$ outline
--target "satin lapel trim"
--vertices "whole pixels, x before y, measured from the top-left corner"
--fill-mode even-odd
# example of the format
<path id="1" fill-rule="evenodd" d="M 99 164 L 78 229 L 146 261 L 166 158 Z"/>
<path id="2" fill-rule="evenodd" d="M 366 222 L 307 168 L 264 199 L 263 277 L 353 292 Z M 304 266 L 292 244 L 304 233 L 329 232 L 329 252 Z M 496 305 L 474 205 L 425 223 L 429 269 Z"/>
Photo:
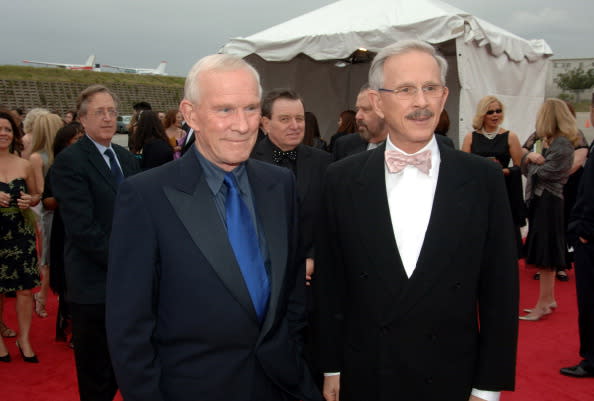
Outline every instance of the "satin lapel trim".
<path id="1" fill-rule="evenodd" d="M 361 174 L 357 179 L 359 186 L 353 194 L 352 204 L 356 206 L 355 212 L 358 229 L 361 233 L 369 233 L 369 227 L 373 227 L 373 231 L 377 233 L 376 235 L 365 235 L 360 238 L 367 249 L 367 253 L 373 261 L 363 268 L 372 268 L 376 266 L 385 266 L 378 273 L 381 277 L 386 289 L 393 298 L 398 295 L 398 286 L 393 286 L 406 276 L 399 252 L 397 248 L 389 210 L 385 181 L 384 158 L 385 144 L 369 152 L 369 157 L 361 170 Z"/>
<path id="2" fill-rule="evenodd" d="M 465 231 L 459 228 L 473 223 L 469 219 L 471 207 L 468 203 L 471 189 L 465 187 L 474 183 L 471 174 L 460 174 L 464 167 L 457 162 L 455 155 L 457 151 L 446 146 L 440 146 L 441 161 L 437 185 L 431 214 L 425 238 L 415 270 L 403 292 L 392 317 L 401 316 L 409 311 L 418 302 L 428 297 L 432 287 L 441 283 L 440 279 L 443 274 L 447 274 L 447 268 L 453 267 L 447 262 L 456 259 L 454 253 L 459 247 L 459 243 L 464 240 Z"/>
<path id="3" fill-rule="evenodd" d="M 181 170 L 179 176 L 192 180 L 190 185 L 181 181 L 186 188 L 163 187 L 165 194 L 194 242 L 229 291 L 258 325 L 258 320 L 252 301 L 228 239 L 225 227 L 219 216 L 216 206 L 201 167 L 195 155 L 188 154 L 180 165 Z M 194 188 L 190 193 L 186 190 L 190 188 Z M 191 174 L 187 174 L 188 170 Z"/>
<path id="4" fill-rule="evenodd" d="M 114 181 L 110 168 L 101 154 L 92 141 L 85 135 L 81 140 L 88 154 L 88 158 L 90 162 L 96 169 L 99 173 L 106 181 L 110 186 L 113 189 L 114 193 L 118 191 Z"/>
<path id="5" fill-rule="evenodd" d="M 289 221 L 285 210 L 288 202 L 283 196 L 284 192 L 278 191 L 278 184 L 273 181 L 266 179 L 268 173 L 259 166 L 248 161 L 247 170 L 251 188 L 253 193 L 256 214 L 266 239 L 270 261 L 270 281 L 271 291 L 268 310 L 262 328 L 260 338 L 262 338 L 272 326 L 277 312 L 282 285 L 285 279 L 288 254 L 288 231 L 285 223 Z"/>

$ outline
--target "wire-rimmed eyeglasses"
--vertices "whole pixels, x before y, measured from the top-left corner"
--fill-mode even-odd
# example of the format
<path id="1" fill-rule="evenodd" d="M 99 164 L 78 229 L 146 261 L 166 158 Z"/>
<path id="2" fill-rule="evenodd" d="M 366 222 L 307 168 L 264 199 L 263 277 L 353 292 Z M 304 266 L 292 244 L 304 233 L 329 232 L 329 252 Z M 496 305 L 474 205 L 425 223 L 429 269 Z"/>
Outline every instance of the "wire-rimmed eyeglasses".
<path id="1" fill-rule="evenodd" d="M 438 97 L 442 96 L 444 92 L 446 87 L 442 85 L 434 84 L 428 84 L 430 85 L 425 85 L 420 88 L 412 86 L 405 86 L 394 89 L 379 88 L 378 91 L 392 93 L 401 99 L 410 99 L 417 95 L 419 88 L 425 96 L 430 97 Z"/>

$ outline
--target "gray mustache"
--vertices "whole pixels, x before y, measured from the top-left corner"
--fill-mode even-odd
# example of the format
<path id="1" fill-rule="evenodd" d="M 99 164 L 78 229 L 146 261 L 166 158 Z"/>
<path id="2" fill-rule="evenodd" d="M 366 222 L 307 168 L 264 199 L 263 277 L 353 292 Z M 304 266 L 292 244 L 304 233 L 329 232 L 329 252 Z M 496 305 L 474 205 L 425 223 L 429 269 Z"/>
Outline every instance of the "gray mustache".
<path id="1" fill-rule="evenodd" d="M 430 118 L 434 116 L 434 113 L 428 109 L 419 109 L 405 116 L 407 117 L 405 118 L 409 119 Z"/>

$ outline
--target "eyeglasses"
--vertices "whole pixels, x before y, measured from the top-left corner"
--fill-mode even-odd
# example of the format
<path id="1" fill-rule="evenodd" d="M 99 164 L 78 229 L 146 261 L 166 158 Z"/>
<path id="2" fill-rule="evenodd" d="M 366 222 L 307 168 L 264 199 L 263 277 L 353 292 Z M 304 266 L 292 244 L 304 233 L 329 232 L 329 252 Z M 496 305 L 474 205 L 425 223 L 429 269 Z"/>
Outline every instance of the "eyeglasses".
<path id="1" fill-rule="evenodd" d="M 497 109 L 495 110 L 490 110 L 486 111 L 486 115 L 491 115 L 495 113 L 500 114 L 502 113 L 502 109 Z"/>
<path id="2" fill-rule="evenodd" d="M 101 118 L 107 115 L 112 118 L 114 118 L 118 116 L 118 111 L 114 109 L 106 109 L 108 110 L 103 109 L 99 109 L 92 112 L 92 115 L 96 118 Z"/>
<path id="3" fill-rule="evenodd" d="M 428 85 L 425 85 L 419 88 L 413 86 L 404 86 L 399 88 L 393 89 L 379 88 L 378 90 L 381 92 L 385 92 L 392 93 L 401 99 L 410 99 L 417 95 L 418 91 L 420 89 L 425 96 L 435 98 L 442 96 L 446 87 L 442 85 L 432 84 Z"/>

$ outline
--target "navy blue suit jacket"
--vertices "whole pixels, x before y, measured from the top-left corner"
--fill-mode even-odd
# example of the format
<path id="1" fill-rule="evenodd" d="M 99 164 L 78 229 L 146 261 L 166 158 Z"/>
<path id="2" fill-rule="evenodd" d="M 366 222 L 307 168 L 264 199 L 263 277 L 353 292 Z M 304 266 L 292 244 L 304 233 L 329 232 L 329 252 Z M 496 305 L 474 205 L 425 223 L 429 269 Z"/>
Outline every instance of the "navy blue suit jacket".
<path id="1" fill-rule="evenodd" d="M 320 399 L 301 357 L 302 342 L 299 335 L 304 323 L 304 270 L 297 258 L 296 198 L 294 178 L 290 171 L 253 160 L 245 162 L 254 201 L 255 211 L 268 245 L 268 253 L 271 295 L 268 311 L 263 324 L 259 324 L 248 291 L 228 240 L 224 223 L 220 217 L 195 152 L 189 152 L 180 159 L 138 175 L 122 184 L 117 198 L 110 249 L 107 306 L 107 332 L 114 368 L 122 394 L 127 401 L 165 400 L 169 401 L 210 400 L 242 401 L 249 399 L 258 383 L 266 383 L 293 397 L 308 400 Z"/>

